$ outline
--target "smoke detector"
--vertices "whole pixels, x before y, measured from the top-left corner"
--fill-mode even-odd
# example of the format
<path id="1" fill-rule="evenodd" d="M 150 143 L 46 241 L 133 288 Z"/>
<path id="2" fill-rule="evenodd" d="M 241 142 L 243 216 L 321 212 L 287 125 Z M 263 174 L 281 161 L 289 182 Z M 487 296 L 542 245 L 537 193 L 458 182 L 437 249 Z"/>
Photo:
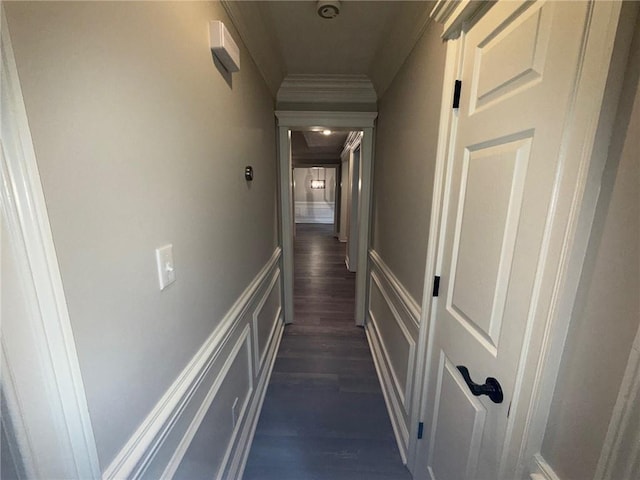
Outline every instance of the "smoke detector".
<path id="1" fill-rule="evenodd" d="M 340 1 L 336 0 L 335 1 L 329 0 L 321 0 L 317 2 L 317 12 L 319 16 L 325 19 L 332 19 L 339 15 L 340 11 Z"/>

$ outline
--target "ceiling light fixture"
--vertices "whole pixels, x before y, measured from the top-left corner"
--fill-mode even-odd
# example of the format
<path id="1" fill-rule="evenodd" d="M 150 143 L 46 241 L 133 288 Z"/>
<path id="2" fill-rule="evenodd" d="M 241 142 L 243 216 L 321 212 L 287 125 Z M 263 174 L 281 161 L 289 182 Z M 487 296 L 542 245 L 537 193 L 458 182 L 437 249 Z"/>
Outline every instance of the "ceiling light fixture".
<path id="1" fill-rule="evenodd" d="M 317 12 L 319 16 L 325 19 L 332 19 L 339 15 L 340 11 L 340 1 L 325 0 L 321 0 L 317 2 Z"/>
<path id="2" fill-rule="evenodd" d="M 324 129 L 322 133 L 327 136 L 330 135 L 331 135 L 332 131 L 328 129 Z"/>

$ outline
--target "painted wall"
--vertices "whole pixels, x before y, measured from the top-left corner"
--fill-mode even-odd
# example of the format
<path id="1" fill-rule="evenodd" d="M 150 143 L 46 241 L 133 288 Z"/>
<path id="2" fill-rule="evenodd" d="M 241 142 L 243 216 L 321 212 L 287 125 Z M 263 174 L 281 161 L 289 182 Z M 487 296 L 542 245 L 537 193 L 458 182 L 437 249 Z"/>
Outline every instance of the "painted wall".
<path id="1" fill-rule="evenodd" d="M 374 355 L 387 393 L 391 419 L 402 455 L 406 456 L 409 440 L 410 399 L 415 385 L 414 369 L 422 297 L 438 135 L 446 47 L 440 37 L 443 27 L 431 22 L 380 101 L 376 132 L 373 194 L 374 198 L 372 236 L 372 245 L 370 254 L 371 276 L 370 280 L 367 330 Z"/>
<path id="2" fill-rule="evenodd" d="M 640 151 L 640 85 L 640 22 L 636 24 L 629 65 L 624 77 L 626 81 L 621 98 L 589 244 L 553 401 L 542 452 L 545 459 L 562 480 L 593 478 L 626 366 L 632 344 L 640 323 L 640 190 L 640 161 L 638 155 Z"/>
<path id="3" fill-rule="evenodd" d="M 335 168 L 325 168 L 321 169 L 307 168 L 294 168 L 294 185 L 295 219 L 296 223 L 309 223 L 334 224 L 336 188 L 336 173 Z M 311 180 L 325 179 L 325 189 L 311 189 Z"/>
<path id="4" fill-rule="evenodd" d="M 372 234 L 373 247 L 416 301 L 421 303 L 428 233 L 429 217 L 431 207 L 445 55 L 446 47 L 440 38 L 441 28 L 431 23 L 379 103 L 375 148 L 373 225 Z"/>
<path id="5" fill-rule="evenodd" d="M 102 469 L 106 468 L 270 258 L 276 247 L 276 174 L 273 100 L 251 59 L 241 45 L 241 72 L 226 78 L 214 65 L 208 45 L 208 21 L 222 19 L 238 42 L 239 38 L 218 2 L 4 2 L 77 347 Z M 155 247 L 173 243 L 177 282 L 164 291 L 159 291 L 154 255 Z M 256 177 L 250 185 L 243 178 L 244 166 L 251 161 Z"/>

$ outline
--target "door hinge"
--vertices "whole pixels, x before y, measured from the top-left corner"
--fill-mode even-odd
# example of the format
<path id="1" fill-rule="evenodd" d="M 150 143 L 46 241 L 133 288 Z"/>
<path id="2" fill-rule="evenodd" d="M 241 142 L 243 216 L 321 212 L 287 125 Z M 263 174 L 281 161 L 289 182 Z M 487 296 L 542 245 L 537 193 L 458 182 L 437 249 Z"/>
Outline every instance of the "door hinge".
<path id="1" fill-rule="evenodd" d="M 461 92 L 461 88 L 462 84 L 461 80 L 455 80 L 454 90 L 453 101 L 453 107 L 451 107 L 455 109 L 459 108 Z"/>
<path id="2" fill-rule="evenodd" d="M 417 437 L 418 439 L 422 439 L 423 437 L 423 432 L 424 426 L 423 422 L 419 422 L 418 429 Z"/>
<path id="3" fill-rule="evenodd" d="M 440 280 L 440 276 L 435 276 L 434 279 L 433 289 L 433 293 L 432 296 L 434 297 L 438 297 L 439 295 Z"/>

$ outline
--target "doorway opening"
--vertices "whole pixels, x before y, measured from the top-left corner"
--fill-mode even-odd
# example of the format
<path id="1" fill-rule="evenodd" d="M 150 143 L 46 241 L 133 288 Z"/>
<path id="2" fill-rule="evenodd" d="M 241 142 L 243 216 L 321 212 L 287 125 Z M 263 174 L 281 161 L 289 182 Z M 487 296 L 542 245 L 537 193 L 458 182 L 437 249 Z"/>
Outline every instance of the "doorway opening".
<path id="1" fill-rule="evenodd" d="M 372 173 L 373 127 L 377 112 L 299 112 L 277 111 L 279 143 L 280 238 L 282 250 L 283 305 L 285 323 L 294 323 L 294 240 L 296 233 L 294 167 L 318 167 L 310 174 L 310 181 L 319 187 L 323 184 L 327 188 L 327 167 L 334 168 L 334 178 L 338 178 L 334 185 L 335 194 L 333 206 L 333 235 L 340 240 L 345 240 L 355 253 L 349 255 L 349 270 L 356 273 L 355 298 L 355 324 L 364 325 L 366 307 L 367 261 L 369 241 Z M 294 144 L 318 141 L 317 137 L 331 137 L 334 131 L 344 137 L 345 142 L 331 161 L 327 159 L 309 158 L 294 152 Z M 359 161 L 356 169 L 350 162 L 350 177 L 353 194 L 351 199 L 357 198 L 356 208 L 345 216 L 343 209 L 347 204 L 342 193 L 344 187 L 343 162 L 345 158 L 351 158 L 355 149 Z M 357 235 L 350 235 L 344 225 L 356 229 Z"/>
<path id="2" fill-rule="evenodd" d="M 296 323 L 347 322 L 351 327 L 355 319 L 355 289 L 357 265 L 357 254 L 359 178 L 359 163 L 361 131 L 342 130 L 329 127 L 317 127 L 311 129 L 291 131 L 292 192 L 294 219 L 294 317 Z"/>

